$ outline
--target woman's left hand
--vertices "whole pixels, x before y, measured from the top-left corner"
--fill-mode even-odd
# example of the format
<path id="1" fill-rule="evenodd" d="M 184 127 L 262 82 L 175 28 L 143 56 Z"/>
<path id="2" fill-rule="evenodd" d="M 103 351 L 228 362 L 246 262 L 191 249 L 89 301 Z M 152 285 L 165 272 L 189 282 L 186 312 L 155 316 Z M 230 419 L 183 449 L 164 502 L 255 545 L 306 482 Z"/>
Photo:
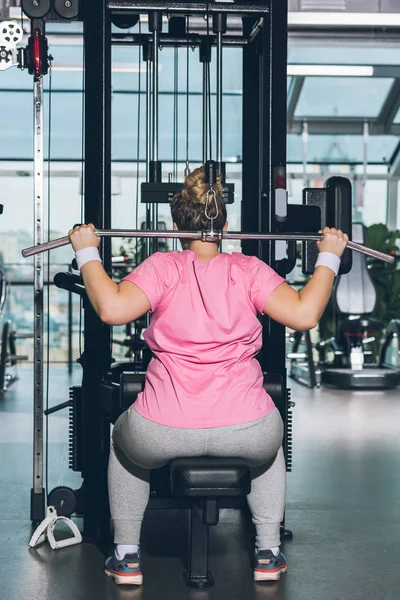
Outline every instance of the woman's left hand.
<path id="1" fill-rule="evenodd" d="M 93 224 L 86 225 L 80 225 L 76 226 L 68 232 L 68 236 L 75 252 L 84 248 L 89 247 L 98 247 L 100 243 L 100 239 L 95 233 L 95 228 Z"/>

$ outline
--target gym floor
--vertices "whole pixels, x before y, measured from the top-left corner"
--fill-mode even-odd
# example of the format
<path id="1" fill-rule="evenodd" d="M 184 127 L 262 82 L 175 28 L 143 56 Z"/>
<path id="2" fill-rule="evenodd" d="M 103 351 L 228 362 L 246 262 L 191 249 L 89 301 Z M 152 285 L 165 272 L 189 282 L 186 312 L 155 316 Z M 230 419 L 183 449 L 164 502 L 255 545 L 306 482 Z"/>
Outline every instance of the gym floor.
<path id="1" fill-rule="evenodd" d="M 297 403 L 294 412 L 294 468 L 288 479 L 287 526 L 294 531 L 294 539 L 283 546 L 290 567 L 279 583 L 254 584 L 251 573 L 252 527 L 247 516 L 235 511 L 222 511 L 220 524 L 210 531 L 210 567 L 216 586 L 203 592 L 186 588 L 182 579 L 183 561 L 186 551 L 186 517 L 183 512 L 150 510 L 145 519 L 142 544 L 144 587 L 117 587 L 102 571 L 104 556 L 95 546 L 84 544 L 54 552 L 46 544 L 34 550 L 27 548 L 32 529 L 29 519 L 29 501 L 32 473 L 32 383 L 30 369 L 20 370 L 20 378 L 0 400 L 0 598 L 6 600 L 91 600 L 144 599 L 157 600 L 210 599 L 343 600 L 397 600 L 400 583 L 400 482 L 399 467 L 400 445 L 400 396 L 398 390 L 386 392 L 350 392 L 324 389 L 312 391 L 291 381 L 292 399 Z M 49 446 L 50 466 L 49 489 L 61 484 L 79 488 L 80 477 L 68 470 L 67 416 L 66 411 L 50 417 Z M 51 405 L 66 400 L 69 385 L 80 382 L 79 370 L 70 379 L 61 368 L 51 372 L 50 389 Z"/>

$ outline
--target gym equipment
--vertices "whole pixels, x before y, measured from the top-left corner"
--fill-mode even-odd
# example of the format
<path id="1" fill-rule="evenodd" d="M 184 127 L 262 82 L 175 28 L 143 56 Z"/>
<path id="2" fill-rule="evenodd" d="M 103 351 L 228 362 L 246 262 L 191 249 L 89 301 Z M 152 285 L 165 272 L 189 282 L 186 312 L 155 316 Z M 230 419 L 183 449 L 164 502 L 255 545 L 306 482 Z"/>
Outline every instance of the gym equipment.
<path id="1" fill-rule="evenodd" d="M 310 388 L 321 387 L 321 372 L 319 368 L 315 363 L 313 355 L 313 346 L 310 331 L 294 331 L 290 336 L 290 341 L 293 345 L 286 357 L 290 362 L 289 376 Z"/>
<path id="2" fill-rule="evenodd" d="M 372 365 L 364 365 L 368 351 L 367 344 L 381 333 L 382 328 L 381 324 L 370 316 L 374 309 L 376 300 L 376 293 L 369 274 L 365 258 L 358 254 L 353 256 L 353 265 L 351 270 L 348 274 L 339 277 L 334 290 L 334 299 L 336 316 L 335 323 L 335 334 L 333 338 L 319 343 L 317 347 L 320 353 L 321 382 L 341 388 L 352 389 L 366 388 L 371 389 L 388 389 L 397 387 L 400 383 L 400 371 L 384 366 L 382 362 Z M 361 244 L 364 238 L 364 226 L 359 223 L 353 223 L 353 237 Z M 326 353 L 330 348 L 334 353 L 334 360 L 331 364 L 326 362 Z"/>
<path id="3" fill-rule="evenodd" d="M 341 230 L 349 235 L 349 239 L 352 240 L 352 190 L 350 181 L 342 177 L 331 177 L 326 180 L 323 188 L 307 188 L 303 190 L 303 204 L 310 209 L 312 206 L 320 208 L 320 225 L 317 229 L 322 229 L 325 227 L 334 227 Z M 302 265 L 302 269 L 303 273 L 308 275 L 313 273 L 318 255 L 318 250 L 315 244 L 308 242 L 303 242 Z M 350 251 L 353 242 L 348 242 L 348 247 L 342 255 L 339 274 L 344 274 L 350 271 L 352 264 L 352 255 Z"/>
<path id="4" fill-rule="evenodd" d="M 243 125 L 242 180 L 243 200 L 242 205 L 242 230 L 276 234 L 280 234 L 288 216 L 286 185 L 286 116 L 287 76 L 287 3 L 280 0 L 262 0 L 257 4 L 234 2 L 175 2 L 170 4 L 156 0 L 129 2 L 99 0 L 81 3 L 84 35 L 85 142 L 84 181 L 85 222 L 94 222 L 102 231 L 111 229 L 111 108 L 112 104 L 111 53 L 113 43 L 142 46 L 146 67 L 146 183 L 160 183 L 157 132 L 158 52 L 161 44 L 187 48 L 191 45 L 219 46 L 218 56 L 221 60 L 221 46 L 241 48 L 243 52 Z M 72 390 L 72 398 L 80 424 L 78 457 L 85 484 L 82 503 L 83 526 L 86 538 L 96 542 L 109 538 L 109 522 L 106 473 L 109 449 L 110 420 L 105 411 L 99 409 L 99 399 L 104 397 L 103 387 L 111 368 L 111 328 L 100 321 L 91 306 L 84 301 L 84 351 L 80 359 L 83 369 L 82 388 Z M 42 144 L 42 77 L 46 74 L 48 64 L 45 25 L 52 12 L 34 13 L 33 3 L 24 1 L 23 9 L 31 21 L 32 42 L 28 51 L 21 51 L 17 58 L 34 77 L 35 97 L 35 235 L 34 246 L 42 242 L 42 189 L 43 185 Z M 31 499 L 31 520 L 40 520 L 44 518 L 43 459 L 43 284 L 41 259 L 35 259 L 34 305 L 35 321 L 34 450 L 33 488 Z M 289 395 L 286 386 L 284 327 L 264 316 L 262 320 L 265 343 L 258 357 L 262 370 L 277 373 L 282 379 L 282 392 L 277 403 L 287 431 L 289 426 Z M 243 253 L 258 257 L 283 275 L 292 269 L 285 236 L 260 245 L 259 235 L 241 236 Z M 150 35 L 112 35 L 111 21 L 118 14 L 128 17 L 139 14 L 149 23 Z M 205 36 L 203 23 L 199 34 L 191 35 L 190 19 L 200 16 L 206 17 L 206 28 L 216 14 L 212 35 Z M 106 272 L 112 273 L 111 240 L 105 237 L 100 245 L 100 253 Z M 146 206 L 146 230 L 154 230 L 158 221 L 157 207 L 154 203 Z M 242 36 L 230 35 L 230 14 L 241 17 Z M 168 508 L 172 499 L 157 492 L 156 485 L 153 506 Z M 160 17 L 172 15 L 169 28 L 161 34 Z M 218 15 L 228 15 L 226 33 L 223 21 Z M 183 498 L 175 498 L 175 506 L 182 505 Z M 211 102 L 209 86 L 204 101 Z M 223 127 L 218 122 L 217 129 L 219 136 Z M 217 82 L 217 88 L 222 91 L 222 82 Z M 211 68 L 205 70 L 208 79 Z M 221 78 L 223 69 L 217 68 Z M 219 144 L 218 155 L 223 154 Z"/>
<path id="5" fill-rule="evenodd" d="M 400 370 L 400 320 L 396 319 L 391 320 L 386 328 L 384 337 L 382 341 L 379 364 L 382 367 L 393 369 Z"/>
<path id="6" fill-rule="evenodd" d="M 55 550 L 78 544 L 82 542 L 82 537 L 80 532 L 75 523 L 68 518 L 57 514 L 56 508 L 50 505 L 47 509 L 47 516 L 37 528 L 31 538 L 29 545 L 32 549 L 33 548 L 45 542 L 47 538 L 52 549 Z M 54 531 L 57 522 L 63 522 L 70 530 L 72 534 L 72 537 L 57 541 L 55 540 Z"/>
<path id="7" fill-rule="evenodd" d="M 37 2 L 22 0 L 22 9 L 26 16 L 31 19 L 31 33 L 26 47 L 17 49 L 17 44 L 22 41 L 23 31 L 21 27 L 12 21 L 1 24 L 0 37 L 0 71 L 15 66 L 22 70 L 27 69 L 28 73 L 33 76 L 33 123 L 34 157 L 33 163 L 34 177 L 34 244 L 40 244 L 43 240 L 43 224 L 44 220 L 43 193 L 44 174 L 43 169 L 43 76 L 47 74 L 49 65 L 48 44 L 45 35 L 45 18 L 53 12 L 50 0 L 41 0 Z M 34 448 L 33 486 L 31 490 L 31 521 L 36 522 L 44 519 L 45 501 L 45 493 L 43 489 L 43 316 L 43 282 L 43 258 L 37 255 L 34 259 L 34 398 L 33 414 Z M 72 0 L 67 3 L 56 3 L 59 15 L 69 13 L 69 18 L 73 16 L 78 4 L 77 0 Z"/>
<path id="8" fill-rule="evenodd" d="M 251 490 L 251 476 L 249 466 L 239 458 L 217 458 L 204 456 L 197 458 L 179 458 L 171 461 L 169 470 L 172 496 L 187 497 L 191 499 L 191 507 L 189 529 L 189 553 L 188 568 L 184 573 L 184 580 L 187 586 L 199 589 L 204 589 L 213 585 L 214 581 L 212 576 L 208 569 L 208 545 L 209 527 L 219 524 L 219 504 L 222 498 L 243 497 L 247 496 Z"/>
<path id="9" fill-rule="evenodd" d="M 274 241 L 278 240 L 287 241 L 318 241 L 322 239 L 322 234 L 284 233 L 253 233 L 231 232 L 208 230 L 194 232 L 190 231 L 159 231 L 108 229 L 96 229 L 95 233 L 100 237 L 170 238 L 181 239 L 191 239 L 204 241 L 237 240 Z M 25 257 L 28 257 L 66 245 L 70 243 L 69 237 L 65 236 L 54 240 L 24 249 L 21 254 Z M 347 245 L 349 249 L 365 254 L 386 262 L 390 263 L 394 262 L 394 257 L 364 246 L 349 240 Z"/>
<path id="10" fill-rule="evenodd" d="M 4 320 L 1 336 L 0 365 L 0 395 L 4 393 L 13 382 L 18 379 L 17 370 L 17 365 L 18 361 L 28 360 L 28 355 L 17 355 L 16 342 L 17 339 L 24 339 L 33 337 L 33 334 L 17 334 L 14 328 L 11 320 Z M 8 285 L 3 269 L 0 268 L 0 320 L 2 320 L 5 306 L 7 301 Z"/>

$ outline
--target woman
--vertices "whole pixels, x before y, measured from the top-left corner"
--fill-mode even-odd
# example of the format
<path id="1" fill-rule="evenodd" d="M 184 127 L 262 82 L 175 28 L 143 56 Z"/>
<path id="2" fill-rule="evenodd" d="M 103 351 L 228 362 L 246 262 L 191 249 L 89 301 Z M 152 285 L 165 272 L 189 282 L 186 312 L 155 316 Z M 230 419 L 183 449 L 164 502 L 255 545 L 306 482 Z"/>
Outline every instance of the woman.
<path id="1" fill-rule="evenodd" d="M 248 502 L 256 530 L 254 580 L 277 580 L 287 568 L 285 556 L 280 552 L 280 526 L 284 513 L 286 474 L 282 444 L 283 426 L 280 414 L 263 388 L 263 375 L 256 356 L 262 346 L 262 328 L 256 313 L 265 313 L 275 320 L 296 330 L 305 330 L 316 326 L 327 304 L 348 237 L 339 230 L 325 228 L 318 246 L 320 252 L 314 275 L 299 294 L 267 265 L 255 257 L 220 252 L 216 242 L 191 241 L 183 244 L 183 252 L 154 253 L 118 285 L 109 278 L 102 267 L 97 249 L 100 241 L 95 234 L 93 225 L 82 225 L 69 232 L 90 301 L 102 321 L 111 325 L 125 324 L 151 311 L 151 322 L 144 335 L 153 356 L 147 371 L 145 389 L 128 411 L 122 414 L 115 424 L 109 464 L 109 493 L 116 545 L 114 555 L 106 561 L 105 572 L 118 583 L 142 584 L 139 545 L 142 520 L 148 502 L 150 471 L 179 456 L 236 456 L 245 459 L 251 467 L 252 487 Z M 187 177 L 182 191 L 173 198 L 170 210 L 177 230 L 209 230 L 212 217 L 215 230 L 227 229 L 226 212 L 220 179 L 213 187 L 214 198 L 205 182 L 204 169 L 199 167 Z"/>

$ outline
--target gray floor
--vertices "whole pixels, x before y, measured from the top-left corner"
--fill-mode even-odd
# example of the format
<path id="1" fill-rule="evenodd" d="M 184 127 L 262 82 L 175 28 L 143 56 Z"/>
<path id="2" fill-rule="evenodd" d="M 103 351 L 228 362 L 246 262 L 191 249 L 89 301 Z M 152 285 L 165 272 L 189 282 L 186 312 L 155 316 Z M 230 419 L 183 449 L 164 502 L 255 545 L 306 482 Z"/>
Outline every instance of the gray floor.
<path id="1" fill-rule="evenodd" d="M 234 511 L 223 511 L 221 523 L 211 531 L 210 567 L 216 581 L 214 588 L 200 592 L 185 587 L 182 578 L 182 560 L 186 550 L 185 517 L 182 513 L 150 511 L 146 517 L 142 541 L 144 584 L 142 588 L 119 588 L 105 578 L 102 571 L 103 555 L 96 547 L 86 544 L 53 552 L 45 545 L 34 551 L 27 548 L 31 530 L 29 519 L 29 498 L 32 474 L 32 385 L 30 371 L 23 370 L 20 378 L 0 401 L 0 600 L 77 600 L 136 599 L 167 600 L 196 599 L 357 600 L 398 600 L 400 584 L 400 392 L 346 392 L 335 390 L 311 391 L 292 382 L 294 409 L 294 468 L 288 479 L 287 524 L 294 532 L 294 540 L 284 545 L 289 565 L 288 573 L 276 584 L 256 584 L 252 582 L 249 556 L 251 552 L 252 532 L 246 516 Z M 51 417 L 49 433 L 50 445 L 49 489 L 61 484 L 79 487 L 79 477 L 68 470 L 66 412 Z M 66 400 L 70 383 L 63 370 L 52 370 L 50 386 L 51 405 Z M 79 383 L 79 371 L 73 381 Z"/>

